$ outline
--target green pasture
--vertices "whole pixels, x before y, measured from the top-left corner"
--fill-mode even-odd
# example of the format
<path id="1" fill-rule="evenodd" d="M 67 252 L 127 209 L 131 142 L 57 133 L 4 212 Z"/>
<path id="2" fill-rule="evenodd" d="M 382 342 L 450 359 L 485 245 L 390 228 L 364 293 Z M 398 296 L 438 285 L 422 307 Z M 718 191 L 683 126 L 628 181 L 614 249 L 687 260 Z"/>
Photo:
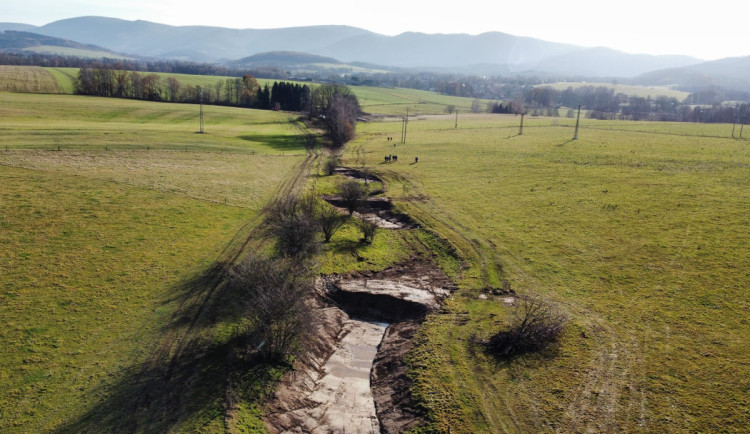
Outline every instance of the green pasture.
<path id="1" fill-rule="evenodd" d="M 445 114 L 447 105 L 453 105 L 461 113 L 470 113 L 473 99 L 469 98 L 449 96 L 427 91 L 412 89 L 365 86 L 353 86 L 352 90 L 357 96 L 363 111 L 368 113 L 404 117 L 409 109 L 409 116 Z M 485 110 L 488 100 L 480 100 L 480 109 Z"/>
<path id="2" fill-rule="evenodd" d="M 58 83 L 57 77 L 42 67 L 13 66 L 5 65 L 0 65 L 0 92 L 42 93 L 62 93 L 64 86 Z M 72 85 L 70 90 L 72 94 Z"/>
<path id="3" fill-rule="evenodd" d="M 298 136 L 300 132 L 295 123 L 289 121 L 289 115 L 271 111 L 252 110 L 215 106 L 204 106 L 204 134 L 200 134 L 200 114 L 198 105 L 155 103 L 131 100 L 65 95 L 35 95 L 8 93 L 0 93 L 0 113 L 7 122 L 1 126 L 0 148 L 19 149 L 74 150 L 144 150 L 155 149 L 181 151 L 205 151 L 285 155 L 304 155 L 305 151 L 299 147 Z"/>
<path id="4" fill-rule="evenodd" d="M 689 92 L 680 91 L 664 86 L 641 86 L 610 83 L 574 82 L 559 82 L 555 83 L 546 83 L 541 86 L 551 87 L 559 91 L 563 91 L 569 88 L 577 89 L 578 88 L 587 86 L 611 88 L 615 94 L 621 93 L 630 96 L 646 97 L 655 98 L 661 96 L 672 98 L 682 101 L 689 95 Z"/>
<path id="5" fill-rule="evenodd" d="M 440 311 L 429 316 L 408 359 L 415 399 L 430 420 L 426 432 L 741 431 L 750 424 L 750 354 L 747 349 L 750 274 L 750 130 L 732 139 L 732 125 L 581 120 L 577 141 L 573 139 L 575 119 L 525 116 L 521 135 L 520 116 L 469 114 L 472 100 L 407 89 L 353 87 L 365 112 L 384 115 L 380 120 L 357 123 L 357 138 L 345 147 L 343 164 L 380 174 L 396 208 L 411 215 L 421 226 L 417 229 L 379 232 L 371 246 L 361 245 L 357 229 L 350 223 L 337 233 L 318 259 L 324 274 L 382 268 L 416 254 L 431 256 L 461 287 Z M 227 356 L 242 320 L 235 315 L 238 297 L 220 286 L 206 295 L 214 267 L 258 225 L 260 211 L 307 162 L 303 136 L 308 132 L 290 114 L 204 105 L 206 134 L 199 134 L 198 106 L 76 96 L 0 92 L 0 276 L 0 316 L 6 321 L 0 339 L 0 432 L 165 431 L 219 431 L 258 427 L 260 409 L 248 399 L 227 415 Z M 509 284 L 517 294 L 537 294 L 557 303 L 570 320 L 561 344 L 549 351 L 510 361 L 495 360 L 474 343 L 507 325 L 512 299 L 491 292 Z M 34 83 L 26 92 L 68 93 L 75 70 L 0 67 L 0 85 Z M 166 373 L 179 388 L 161 394 L 150 410 L 132 391 L 163 390 Z M 314 175 L 307 186 L 319 192 L 334 192 L 337 178 Z M 182 398 L 189 403 L 176 421 L 166 421 L 160 412 Z M 226 77 L 185 78 L 180 82 L 209 86 Z M 204 365 L 208 374 L 183 379 L 179 374 Z M 405 145 L 400 142 L 406 108 L 409 113 Z M 448 103 L 458 107 L 459 116 L 443 114 Z M 384 156 L 396 154 L 399 162 L 384 162 Z M 257 392 L 250 389 L 235 391 L 239 397 Z M 180 346 L 181 337 L 196 344 Z"/>
<path id="6" fill-rule="evenodd" d="M 0 315 L 5 323 L 0 335 L 0 432 L 64 432 L 174 429 L 178 431 L 215 430 L 224 426 L 225 382 L 228 374 L 227 355 L 241 318 L 236 316 L 237 296 L 211 286 L 213 268 L 259 224 L 261 210 L 305 160 L 304 133 L 281 113 L 224 108 L 207 112 L 207 134 L 197 134 L 196 107 L 88 97 L 0 93 L 0 110 L 3 116 L 0 162 Z M 166 420 L 160 410 L 185 400 L 178 420 Z M 181 378 L 195 363 L 208 369 L 201 377 Z M 152 409 L 144 405 L 148 391 L 163 391 Z"/>
<path id="7" fill-rule="evenodd" d="M 731 139 L 731 125 L 712 125 L 582 121 L 578 140 L 572 140 L 574 120 L 526 117 L 523 135 L 519 135 L 519 116 L 468 115 L 460 118 L 457 130 L 450 116 L 432 117 L 408 123 L 406 144 L 399 144 L 401 121 L 386 121 L 358 124 L 358 138 L 348 146 L 344 164 L 362 165 L 385 177 L 395 203 L 437 234 L 465 259 L 458 281 L 462 288 L 441 313 L 431 315 L 420 333 L 417 347 L 409 357 L 417 397 L 429 412 L 433 428 L 454 432 L 505 431 L 739 431 L 748 425 L 750 362 L 746 341 L 750 333 L 747 265 L 750 261 L 750 141 Z M 473 336 L 485 338 L 504 325 L 509 309 L 505 298 L 486 293 L 486 288 L 499 288 L 506 280 L 518 294 L 538 294 L 558 303 L 571 320 L 563 341 L 553 352 L 500 363 L 471 344 Z M 398 154 L 398 163 L 384 163 L 383 155 Z M 396 146 L 385 137 L 396 136 Z"/>

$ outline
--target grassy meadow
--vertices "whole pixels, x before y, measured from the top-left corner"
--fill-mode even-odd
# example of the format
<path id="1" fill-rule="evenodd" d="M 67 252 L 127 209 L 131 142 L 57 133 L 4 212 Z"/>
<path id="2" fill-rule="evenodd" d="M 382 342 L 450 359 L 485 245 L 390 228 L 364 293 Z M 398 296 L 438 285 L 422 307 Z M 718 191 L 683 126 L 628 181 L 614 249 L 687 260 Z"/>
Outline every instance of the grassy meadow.
<path id="1" fill-rule="evenodd" d="M 0 331 L 0 432 L 132 430 L 211 430 L 224 426 L 224 414 L 227 348 L 241 319 L 231 314 L 236 302 L 220 287 L 213 287 L 215 266 L 240 245 L 258 223 L 260 210 L 306 162 L 304 132 L 285 114 L 226 108 L 206 109 L 206 134 L 198 134 L 197 107 L 74 96 L 0 93 L 0 110 L 3 118 L 0 153 L 0 312 L 6 326 Z M 178 420 L 167 421 L 159 412 L 181 399 L 188 401 Z M 203 366 L 210 374 L 180 378 L 193 370 L 178 368 L 168 384 L 160 382 L 174 366 Z M 143 390 L 155 392 L 153 409 L 141 402 Z"/>
<path id="2" fill-rule="evenodd" d="M 653 99 L 660 96 L 677 99 L 679 101 L 683 101 L 689 94 L 689 92 L 676 90 L 666 86 L 641 86 L 612 83 L 573 82 L 558 82 L 545 84 L 542 86 L 548 86 L 560 91 L 563 91 L 569 88 L 575 89 L 586 86 L 599 87 L 606 87 L 612 89 L 615 94 L 622 93 L 628 95 L 632 95 L 645 98 L 649 97 Z"/>
<path id="3" fill-rule="evenodd" d="M 42 67 L 13 66 L 5 65 L 0 65 L 0 92 L 48 93 L 63 93 L 66 87 L 58 81 L 61 77 L 55 75 L 47 69 Z M 69 89 L 71 94 L 73 90 L 71 80 Z M 63 78 L 62 83 L 66 83 L 69 81 Z"/>
<path id="4" fill-rule="evenodd" d="M 398 205 L 450 243 L 466 262 L 458 278 L 462 290 L 448 303 L 444 312 L 430 317 L 420 333 L 418 348 L 409 356 L 417 396 L 433 418 L 432 428 L 454 432 L 501 431 L 741 431 L 749 424 L 750 361 L 746 341 L 750 333 L 747 265 L 750 261 L 750 141 L 731 139 L 731 125 L 713 125 L 583 121 L 578 140 L 572 140 L 574 120 L 527 117 L 522 136 L 516 116 L 461 116 L 457 130 L 451 115 L 409 122 L 406 145 L 386 141 L 387 136 L 400 137 L 400 121 L 359 124 L 357 140 L 349 145 L 346 163 L 363 165 L 384 176 Z M 502 297 L 480 296 L 484 288 L 499 288 L 506 279 L 518 294 L 538 294 L 558 303 L 570 318 L 566 335 L 556 351 L 507 362 L 495 360 L 470 343 L 473 336 L 487 337 L 503 325 L 509 310 Z M 398 154 L 398 163 L 383 163 L 383 155 Z"/>

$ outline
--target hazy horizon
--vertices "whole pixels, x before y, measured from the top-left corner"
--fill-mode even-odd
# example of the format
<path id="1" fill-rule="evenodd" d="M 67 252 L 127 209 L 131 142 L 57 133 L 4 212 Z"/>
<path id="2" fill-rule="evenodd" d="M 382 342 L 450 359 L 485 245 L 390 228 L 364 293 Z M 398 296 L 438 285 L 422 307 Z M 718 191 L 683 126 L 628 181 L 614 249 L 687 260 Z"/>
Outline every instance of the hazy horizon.
<path id="1" fill-rule="evenodd" d="M 750 5 L 721 0 L 712 3 L 713 8 L 694 7 L 673 1 L 662 2 L 630 1 L 626 8 L 613 9 L 611 4 L 588 0 L 567 3 L 539 0 L 532 7 L 516 4 L 488 7 L 484 2 L 473 0 L 463 1 L 459 7 L 446 8 L 420 2 L 401 2 L 385 0 L 368 7 L 353 7 L 351 2 L 332 0 L 312 3 L 295 0 L 286 3 L 280 12 L 273 9 L 263 11 L 250 5 L 238 5 L 228 0 L 215 0 L 210 6 L 190 0 L 135 0 L 124 4 L 118 1 L 72 0 L 29 0 L 22 3 L 0 5 L 2 21 L 40 26 L 60 20 L 85 16 L 99 16 L 133 21 L 140 20 L 175 26 L 195 25 L 243 29 L 259 29 L 325 25 L 347 25 L 390 36 L 408 32 L 435 34 L 477 34 L 496 32 L 586 47 L 605 47 L 633 54 L 684 55 L 706 60 L 750 55 L 750 48 L 744 43 L 743 24 L 739 19 L 750 9 Z"/>

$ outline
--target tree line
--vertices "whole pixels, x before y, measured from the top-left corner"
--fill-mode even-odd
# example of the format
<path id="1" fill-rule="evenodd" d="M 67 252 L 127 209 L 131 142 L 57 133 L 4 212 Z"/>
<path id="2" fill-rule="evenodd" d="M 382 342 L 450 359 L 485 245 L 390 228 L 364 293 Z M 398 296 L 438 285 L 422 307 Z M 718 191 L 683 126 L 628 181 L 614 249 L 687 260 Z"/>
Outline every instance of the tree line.
<path id="1" fill-rule="evenodd" d="M 214 64 L 172 60 L 118 59 L 110 58 L 94 59 L 71 56 L 54 55 L 23 52 L 0 52 L 0 65 L 27 66 L 58 67 L 80 68 L 85 67 L 109 67 L 113 69 L 143 72 L 148 72 L 199 75 L 240 77 L 246 73 L 258 77 L 272 79 L 289 79 L 288 73 L 276 67 L 261 67 L 248 69 L 235 68 Z"/>
<path id="2" fill-rule="evenodd" d="M 706 90 L 690 95 L 682 102 L 675 98 L 666 96 L 646 97 L 615 92 L 613 88 L 604 86 L 585 86 L 560 90 L 547 86 L 534 86 L 524 91 L 522 95 L 518 95 L 511 101 L 498 101 L 487 103 L 487 113 L 514 114 L 526 113 L 532 116 L 546 116 L 555 117 L 563 115 L 560 110 L 561 106 L 569 109 L 563 114 L 567 117 L 575 117 L 575 109 L 579 106 L 585 111 L 587 118 L 605 120 L 664 121 L 679 122 L 724 123 L 748 123 L 750 119 L 750 105 L 746 103 L 727 104 L 722 102 L 723 94 L 717 90 Z"/>
<path id="3" fill-rule="evenodd" d="M 267 84 L 261 87 L 256 78 L 250 74 L 245 74 L 241 77 L 219 80 L 212 86 L 199 86 L 183 83 L 175 77 L 163 78 L 156 74 L 116 69 L 106 64 L 94 67 L 81 67 L 74 83 L 75 94 L 109 97 L 139 99 L 143 100 L 188 103 L 200 103 L 254 108 L 301 111 L 307 106 L 311 92 L 308 86 L 295 83 L 275 82 L 270 89 Z"/>

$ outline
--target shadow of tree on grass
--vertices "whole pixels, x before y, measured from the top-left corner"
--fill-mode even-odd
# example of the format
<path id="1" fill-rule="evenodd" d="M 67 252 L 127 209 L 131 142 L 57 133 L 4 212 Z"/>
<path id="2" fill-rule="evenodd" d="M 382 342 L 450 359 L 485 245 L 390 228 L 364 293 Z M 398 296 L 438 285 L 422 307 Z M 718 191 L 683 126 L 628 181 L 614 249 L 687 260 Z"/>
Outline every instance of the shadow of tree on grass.
<path id="1" fill-rule="evenodd" d="M 242 299 L 231 286 L 226 284 L 227 263 L 217 262 L 171 289 L 174 295 L 166 304 L 174 303 L 178 306 L 162 330 L 157 341 L 145 344 L 151 351 L 147 358 L 126 368 L 119 381 L 112 385 L 102 386 L 91 391 L 91 395 L 104 397 L 81 416 L 58 427 L 53 431 L 61 433 L 98 432 L 166 432 L 176 429 L 189 429 L 211 422 L 223 422 L 227 404 L 231 399 L 228 388 L 233 374 L 241 362 L 243 371 L 253 370 L 258 381 L 270 381 L 271 376 L 264 374 L 274 367 L 239 354 L 247 345 L 246 333 L 220 333 L 217 329 L 230 327 L 239 323 L 244 309 L 236 301 Z"/>

